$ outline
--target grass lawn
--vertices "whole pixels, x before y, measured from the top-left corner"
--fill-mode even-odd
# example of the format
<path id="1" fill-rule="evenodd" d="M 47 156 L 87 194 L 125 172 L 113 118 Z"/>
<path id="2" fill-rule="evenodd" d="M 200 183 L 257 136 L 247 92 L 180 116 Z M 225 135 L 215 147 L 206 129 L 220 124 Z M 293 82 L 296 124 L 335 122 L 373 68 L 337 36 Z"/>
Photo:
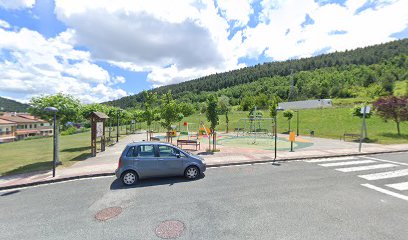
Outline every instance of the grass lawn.
<path id="1" fill-rule="evenodd" d="M 53 149 L 53 138 L 51 137 L 44 138 L 18 141 L 10 143 L 0 144 L 0 174 L 5 175 L 26 172 L 40 170 L 52 169 Z M 82 160 L 90 155 L 90 132 L 86 132 L 65 136 L 60 136 L 60 159 L 64 166 L 70 166 L 76 161 Z"/>
<path id="2" fill-rule="evenodd" d="M 0 175 L 7 175 L 27 172 L 52 169 L 53 149 L 53 139 L 51 136 L 46 138 L 42 138 L 18 141 L 10 143 L 0 144 Z M 91 155 L 90 143 L 91 135 L 91 131 L 65 136 L 60 136 L 60 159 L 63 164 L 62 166 L 66 167 L 71 165 L 78 161 L 83 160 Z M 112 134 L 112 138 L 116 141 L 116 130 Z M 120 134 L 125 134 L 125 129 L 124 127 Z M 100 143 L 96 144 L 100 149 Z M 108 135 L 106 132 L 106 138 Z"/>

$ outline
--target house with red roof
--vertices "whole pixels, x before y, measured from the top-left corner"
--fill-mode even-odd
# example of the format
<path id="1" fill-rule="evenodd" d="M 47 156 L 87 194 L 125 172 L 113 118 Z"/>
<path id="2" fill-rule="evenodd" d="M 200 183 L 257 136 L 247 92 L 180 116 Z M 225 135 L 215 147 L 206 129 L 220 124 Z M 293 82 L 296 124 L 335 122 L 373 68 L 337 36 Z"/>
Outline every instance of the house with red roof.
<path id="1" fill-rule="evenodd" d="M 4 113 L 0 118 L 0 128 L 4 134 L 0 134 L 0 142 L 8 142 L 23 139 L 30 136 L 48 136 L 53 134 L 53 129 L 52 124 L 44 120 L 35 117 L 27 113 Z"/>

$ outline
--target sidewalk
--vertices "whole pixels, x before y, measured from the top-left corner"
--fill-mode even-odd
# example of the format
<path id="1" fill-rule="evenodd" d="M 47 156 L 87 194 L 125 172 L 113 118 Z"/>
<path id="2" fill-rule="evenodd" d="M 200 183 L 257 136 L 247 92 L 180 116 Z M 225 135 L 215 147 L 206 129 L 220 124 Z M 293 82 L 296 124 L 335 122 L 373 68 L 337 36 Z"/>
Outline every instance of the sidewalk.
<path id="1" fill-rule="evenodd" d="M 111 147 L 107 147 L 105 152 L 98 153 L 96 157 L 89 158 L 66 168 L 62 167 L 58 167 L 56 171 L 56 177 L 52 178 L 52 171 L 44 172 L 38 172 L 0 177 L 0 190 L 12 188 L 66 180 L 80 178 L 109 175 L 113 175 L 117 165 L 119 157 L 125 146 L 129 143 L 135 141 L 141 141 L 145 139 L 145 134 L 133 134 L 121 139 L 120 142 Z M 309 148 L 297 150 L 295 152 L 281 151 L 277 151 L 277 161 L 328 157 L 370 154 L 394 152 L 408 151 L 408 144 L 385 145 L 375 144 L 363 144 L 362 153 L 358 152 L 358 143 L 350 142 L 340 142 L 336 140 L 313 138 L 314 143 L 321 143 Z M 274 151 L 257 149 L 228 147 L 218 146 L 222 150 L 210 155 L 205 152 L 205 146 L 202 146 L 201 151 L 190 151 L 204 157 L 207 167 L 216 166 L 221 166 L 248 163 L 246 164 L 272 161 L 274 158 Z"/>

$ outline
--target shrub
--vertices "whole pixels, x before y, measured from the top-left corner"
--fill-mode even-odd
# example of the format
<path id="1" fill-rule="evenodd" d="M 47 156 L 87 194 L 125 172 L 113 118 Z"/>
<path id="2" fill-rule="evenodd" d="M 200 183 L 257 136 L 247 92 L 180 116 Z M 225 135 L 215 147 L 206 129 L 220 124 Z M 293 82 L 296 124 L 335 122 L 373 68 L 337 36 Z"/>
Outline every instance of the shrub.
<path id="1" fill-rule="evenodd" d="M 61 134 L 62 136 L 75 134 L 77 132 L 77 128 L 75 127 L 70 127 L 64 131 L 61 132 Z"/>

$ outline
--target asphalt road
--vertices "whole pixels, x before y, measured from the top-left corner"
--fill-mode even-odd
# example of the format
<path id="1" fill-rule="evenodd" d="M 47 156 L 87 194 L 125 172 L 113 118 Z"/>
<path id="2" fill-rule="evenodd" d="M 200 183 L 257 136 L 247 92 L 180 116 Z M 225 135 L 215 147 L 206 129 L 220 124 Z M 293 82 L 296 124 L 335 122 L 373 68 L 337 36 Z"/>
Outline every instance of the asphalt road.
<path id="1" fill-rule="evenodd" d="M 157 226 L 165 220 L 180 220 L 184 225 L 184 229 L 178 239 L 322 239 L 399 239 L 404 240 L 408 239 L 408 202 L 403 196 L 408 197 L 408 190 L 396 190 L 387 185 L 408 181 L 407 175 L 382 179 L 367 180 L 360 175 L 408 169 L 408 154 L 377 155 L 367 158 L 329 160 L 325 162 L 309 162 L 303 161 L 283 162 L 276 165 L 264 164 L 227 167 L 208 169 L 204 178 L 194 181 L 186 181 L 181 178 L 153 179 L 143 181 L 134 187 L 124 188 L 114 177 L 80 180 L 0 192 L 0 239 L 159 239 L 155 231 Z M 348 161 L 365 161 L 362 166 L 385 164 L 394 164 L 387 169 L 364 170 L 344 172 L 337 169 L 362 165 L 350 164 L 324 165 L 326 163 L 338 163 Z M 95 214 L 108 207 L 121 207 L 122 211 L 119 215 L 106 221 L 95 220 Z M 376 189 L 370 188 L 361 184 L 371 184 Z M 386 189 L 386 194 L 377 189 Z M 394 196 L 388 192 L 400 194 Z"/>

